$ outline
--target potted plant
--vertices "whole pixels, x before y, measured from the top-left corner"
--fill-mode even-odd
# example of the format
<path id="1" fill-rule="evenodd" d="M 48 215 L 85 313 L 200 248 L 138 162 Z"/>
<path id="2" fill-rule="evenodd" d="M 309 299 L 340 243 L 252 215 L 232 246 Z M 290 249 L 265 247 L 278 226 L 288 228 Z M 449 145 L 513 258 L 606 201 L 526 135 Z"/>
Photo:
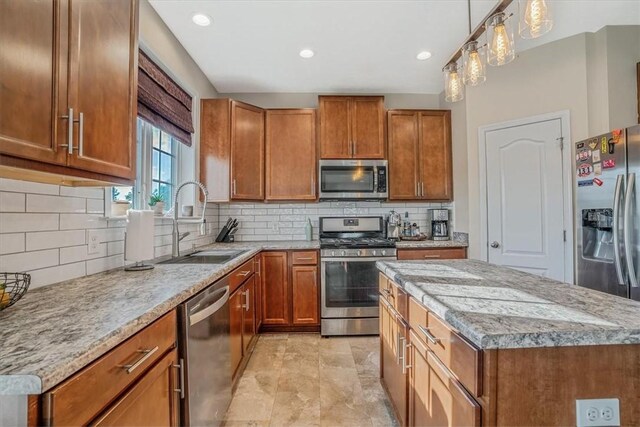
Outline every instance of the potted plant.
<path id="1" fill-rule="evenodd" d="M 127 212 L 131 205 L 132 193 L 130 192 L 125 196 L 125 200 L 119 200 L 120 192 L 117 187 L 113 187 L 112 190 L 112 212 L 111 212 L 113 216 L 125 216 Z"/>
<path id="2" fill-rule="evenodd" d="M 162 215 L 164 210 L 164 203 L 165 199 L 164 196 L 159 193 L 158 189 L 157 189 L 155 190 L 154 190 L 150 197 L 149 204 L 149 206 L 153 208 L 155 214 L 158 215 Z"/>

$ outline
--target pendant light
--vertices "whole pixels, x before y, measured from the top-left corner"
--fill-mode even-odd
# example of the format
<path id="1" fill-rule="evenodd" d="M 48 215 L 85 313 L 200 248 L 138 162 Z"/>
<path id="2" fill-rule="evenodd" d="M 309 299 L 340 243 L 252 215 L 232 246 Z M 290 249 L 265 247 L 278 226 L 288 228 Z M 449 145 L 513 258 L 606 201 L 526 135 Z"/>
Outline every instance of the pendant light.
<path id="1" fill-rule="evenodd" d="M 463 83 L 467 86 L 476 86 L 486 81 L 486 70 L 483 61 L 483 55 L 478 46 L 478 41 L 470 41 L 463 48 L 463 77 L 462 75 Z"/>
<path id="2" fill-rule="evenodd" d="M 553 25 L 550 9 L 549 9 L 545 0 L 519 0 L 519 35 L 525 39 L 533 39 L 542 36 L 551 30 Z"/>
<path id="3" fill-rule="evenodd" d="M 513 34 L 510 21 L 504 12 L 498 12 L 486 20 L 487 46 L 487 62 L 493 66 L 502 66 L 512 61 L 515 57 L 515 50 Z"/>
<path id="4" fill-rule="evenodd" d="M 445 100 L 448 102 L 456 102 L 464 99 L 464 88 L 462 80 L 460 75 L 458 71 L 457 63 L 454 62 L 447 65 L 444 70 L 445 88 Z"/>

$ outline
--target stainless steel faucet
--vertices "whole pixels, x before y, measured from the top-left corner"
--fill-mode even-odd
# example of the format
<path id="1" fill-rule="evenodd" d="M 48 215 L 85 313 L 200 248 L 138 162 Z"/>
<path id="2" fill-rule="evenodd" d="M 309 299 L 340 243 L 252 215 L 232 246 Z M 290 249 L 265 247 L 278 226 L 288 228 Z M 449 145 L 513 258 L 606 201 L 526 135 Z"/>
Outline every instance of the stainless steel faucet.
<path id="1" fill-rule="evenodd" d="M 186 181 L 179 185 L 176 190 L 174 198 L 174 211 L 172 235 L 172 257 L 179 257 L 179 242 L 190 234 L 188 231 L 180 235 L 178 223 L 199 224 L 206 224 L 205 214 L 208 192 L 205 186 L 201 183 L 197 181 Z M 184 187 L 190 184 L 198 186 L 204 195 L 204 200 L 203 204 L 202 215 L 200 219 L 187 219 L 179 220 L 178 213 L 179 194 L 183 187 Z"/>

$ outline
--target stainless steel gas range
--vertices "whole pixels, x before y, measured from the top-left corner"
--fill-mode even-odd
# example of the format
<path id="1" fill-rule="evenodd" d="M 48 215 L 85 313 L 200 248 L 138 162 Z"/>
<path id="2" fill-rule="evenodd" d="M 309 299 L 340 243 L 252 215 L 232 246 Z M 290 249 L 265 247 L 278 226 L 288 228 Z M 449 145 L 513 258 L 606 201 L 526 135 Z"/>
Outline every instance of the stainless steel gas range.
<path id="1" fill-rule="evenodd" d="M 385 260 L 396 259 L 395 241 L 385 238 L 383 216 L 375 217 L 320 217 L 321 274 L 321 336 L 350 335 L 378 335 L 379 329 L 378 286 L 378 271 L 375 265 L 376 260 Z"/>

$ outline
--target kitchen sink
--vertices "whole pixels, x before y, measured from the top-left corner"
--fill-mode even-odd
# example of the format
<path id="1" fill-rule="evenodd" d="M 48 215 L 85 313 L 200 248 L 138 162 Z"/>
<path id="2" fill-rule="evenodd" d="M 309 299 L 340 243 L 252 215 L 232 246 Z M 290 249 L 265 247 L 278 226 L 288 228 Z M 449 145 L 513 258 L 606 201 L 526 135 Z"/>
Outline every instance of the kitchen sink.
<path id="1" fill-rule="evenodd" d="M 205 250 L 192 253 L 188 255 L 170 259 L 166 261 L 161 262 L 161 264 L 223 264 L 234 259 L 248 251 L 246 250 Z"/>

